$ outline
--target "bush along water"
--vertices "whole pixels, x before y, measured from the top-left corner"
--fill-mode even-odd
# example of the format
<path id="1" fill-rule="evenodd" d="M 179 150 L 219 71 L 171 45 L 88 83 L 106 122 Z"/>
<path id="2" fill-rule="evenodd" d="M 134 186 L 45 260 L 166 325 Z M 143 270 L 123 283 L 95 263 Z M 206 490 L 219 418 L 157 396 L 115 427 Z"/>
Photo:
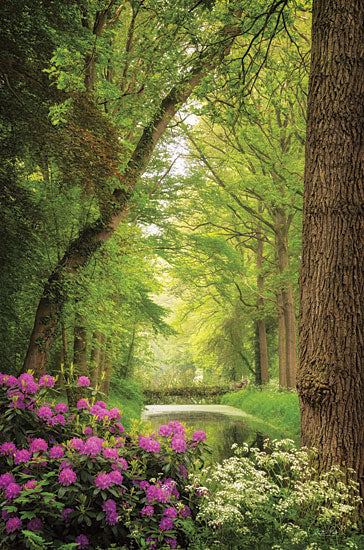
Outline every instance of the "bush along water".
<path id="1" fill-rule="evenodd" d="M 201 494 L 186 482 L 187 475 L 197 463 L 202 464 L 206 437 L 204 431 L 197 431 L 188 439 L 183 425 L 175 421 L 161 427 L 158 435 L 126 434 L 121 423 L 121 414 L 118 408 L 108 409 L 102 401 L 93 402 L 89 378 L 81 376 L 77 383 L 84 396 L 78 400 L 76 407 L 70 408 L 64 403 L 53 403 L 54 379 L 46 374 L 37 383 L 29 372 L 17 377 L 0 374 L 0 494 L 2 515 L 0 530 L 0 549 L 46 548 L 67 550 L 72 548 L 81 550 L 116 548 L 124 550 L 141 548 L 152 549 L 188 548 L 193 532 Z"/>

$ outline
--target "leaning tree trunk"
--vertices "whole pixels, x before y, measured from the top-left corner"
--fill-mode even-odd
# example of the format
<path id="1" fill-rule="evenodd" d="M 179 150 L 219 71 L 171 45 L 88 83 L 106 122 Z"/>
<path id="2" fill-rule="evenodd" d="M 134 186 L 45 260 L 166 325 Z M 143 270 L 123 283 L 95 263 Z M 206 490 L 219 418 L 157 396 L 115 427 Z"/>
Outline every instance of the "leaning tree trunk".
<path id="1" fill-rule="evenodd" d="M 229 54 L 231 45 L 241 31 L 239 27 L 228 24 L 220 30 L 219 39 L 203 52 L 198 59 L 191 60 L 192 66 L 187 76 L 178 83 L 164 96 L 154 117 L 145 128 L 123 174 L 119 175 L 122 184 L 122 188 L 118 186 L 110 196 L 110 203 L 112 212 L 107 219 L 101 217 L 93 223 L 83 229 L 77 239 L 71 242 L 63 257 L 58 263 L 45 286 L 43 294 L 38 307 L 27 353 L 23 366 L 23 372 L 31 368 L 37 377 L 45 373 L 46 358 L 53 343 L 59 324 L 59 314 L 66 299 L 63 282 L 65 277 L 76 275 L 82 266 L 88 262 L 98 248 L 104 244 L 114 233 L 121 221 L 127 215 L 129 199 L 136 186 L 139 179 L 145 170 L 156 146 L 171 120 L 178 111 L 186 102 L 195 88 L 200 84 L 204 77 L 217 67 L 225 57 Z M 240 11 L 236 19 L 242 15 Z"/>
<path id="2" fill-rule="evenodd" d="M 301 410 L 301 443 L 305 445 L 318 447 L 321 467 L 326 468 L 335 463 L 345 468 L 354 468 L 364 497 L 364 429 L 364 379 L 364 182 L 364 0 L 315 0 L 313 8 L 311 73 L 309 85 L 303 227 L 302 263 L 300 281 L 301 302 L 299 327 L 300 335 L 300 361 L 298 375 L 298 388 Z"/>

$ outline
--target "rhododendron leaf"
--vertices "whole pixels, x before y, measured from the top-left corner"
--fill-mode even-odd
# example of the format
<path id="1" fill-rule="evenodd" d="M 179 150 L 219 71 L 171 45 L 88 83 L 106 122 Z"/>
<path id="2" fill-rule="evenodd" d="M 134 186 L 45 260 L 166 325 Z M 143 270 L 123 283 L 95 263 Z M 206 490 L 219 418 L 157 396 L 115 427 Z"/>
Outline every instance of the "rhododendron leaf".
<path id="1" fill-rule="evenodd" d="M 61 498 L 65 495 L 66 491 L 66 488 L 65 487 L 61 487 L 58 491 L 58 497 Z"/>

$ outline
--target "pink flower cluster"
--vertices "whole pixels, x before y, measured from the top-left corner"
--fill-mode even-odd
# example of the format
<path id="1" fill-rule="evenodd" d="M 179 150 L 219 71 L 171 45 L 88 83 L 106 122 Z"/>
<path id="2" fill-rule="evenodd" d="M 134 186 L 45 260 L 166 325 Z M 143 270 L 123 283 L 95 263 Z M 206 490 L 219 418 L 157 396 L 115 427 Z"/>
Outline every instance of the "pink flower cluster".
<path id="1" fill-rule="evenodd" d="M 111 526 L 115 525 L 118 521 L 118 515 L 116 509 L 116 502 L 112 499 L 107 499 L 103 504 L 102 508 L 106 515 L 106 523 Z"/>
<path id="2" fill-rule="evenodd" d="M 123 477 L 121 473 L 116 470 L 114 470 L 109 473 L 106 473 L 102 472 L 97 475 L 95 479 L 95 484 L 97 488 L 102 489 L 108 489 L 112 484 L 121 485 L 123 481 Z"/>
<path id="3" fill-rule="evenodd" d="M 169 503 L 172 497 L 172 496 L 179 497 L 179 493 L 175 490 L 176 483 L 173 479 L 169 478 L 163 483 L 159 481 L 154 485 L 149 485 L 145 488 L 146 496 L 148 503 L 152 503 L 156 501 L 163 503 Z"/>
<path id="4" fill-rule="evenodd" d="M 160 453 L 160 443 L 152 437 L 139 436 L 139 446 L 148 452 Z"/>

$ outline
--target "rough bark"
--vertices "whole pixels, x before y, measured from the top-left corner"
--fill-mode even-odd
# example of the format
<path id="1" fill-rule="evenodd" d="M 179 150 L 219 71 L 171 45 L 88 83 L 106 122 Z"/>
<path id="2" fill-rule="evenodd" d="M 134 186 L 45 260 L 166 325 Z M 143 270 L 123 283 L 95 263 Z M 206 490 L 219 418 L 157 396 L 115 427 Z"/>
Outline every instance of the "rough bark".
<path id="1" fill-rule="evenodd" d="M 318 447 L 321 467 L 326 468 L 333 463 L 354 469 L 364 497 L 364 392 L 363 387 L 364 343 L 363 339 L 364 289 L 364 6 L 363 0 L 315 0 L 313 8 L 311 70 L 309 83 L 304 206 L 302 263 L 300 279 L 301 303 L 299 325 L 300 343 L 298 383 L 301 411 L 301 443 L 305 445 Z"/>
<path id="2" fill-rule="evenodd" d="M 32 369 L 36 377 L 44 374 L 46 356 L 53 343 L 57 329 L 59 313 L 66 299 L 63 290 L 63 278 L 68 275 L 75 275 L 82 266 L 86 264 L 98 248 L 110 238 L 128 211 L 128 201 L 140 177 L 144 172 L 158 142 L 170 121 L 205 76 L 214 69 L 229 52 L 231 44 L 241 31 L 238 26 L 227 25 L 221 32 L 220 39 L 216 42 L 216 46 L 212 46 L 205 51 L 195 63 L 187 77 L 171 89 L 161 102 L 159 110 L 144 131 L 127 165 L 123 175 L 124 189 L 116 188 L 110 198 L 114 205 L 113 213 L 107 219 L 101 218 L 83 229 L 77 239 L 71 242 L 62 259 L 57 264 L 46 285 L 36 313 L 34 327 L 30 338 L 30 342 L 22 370 Z"/>

